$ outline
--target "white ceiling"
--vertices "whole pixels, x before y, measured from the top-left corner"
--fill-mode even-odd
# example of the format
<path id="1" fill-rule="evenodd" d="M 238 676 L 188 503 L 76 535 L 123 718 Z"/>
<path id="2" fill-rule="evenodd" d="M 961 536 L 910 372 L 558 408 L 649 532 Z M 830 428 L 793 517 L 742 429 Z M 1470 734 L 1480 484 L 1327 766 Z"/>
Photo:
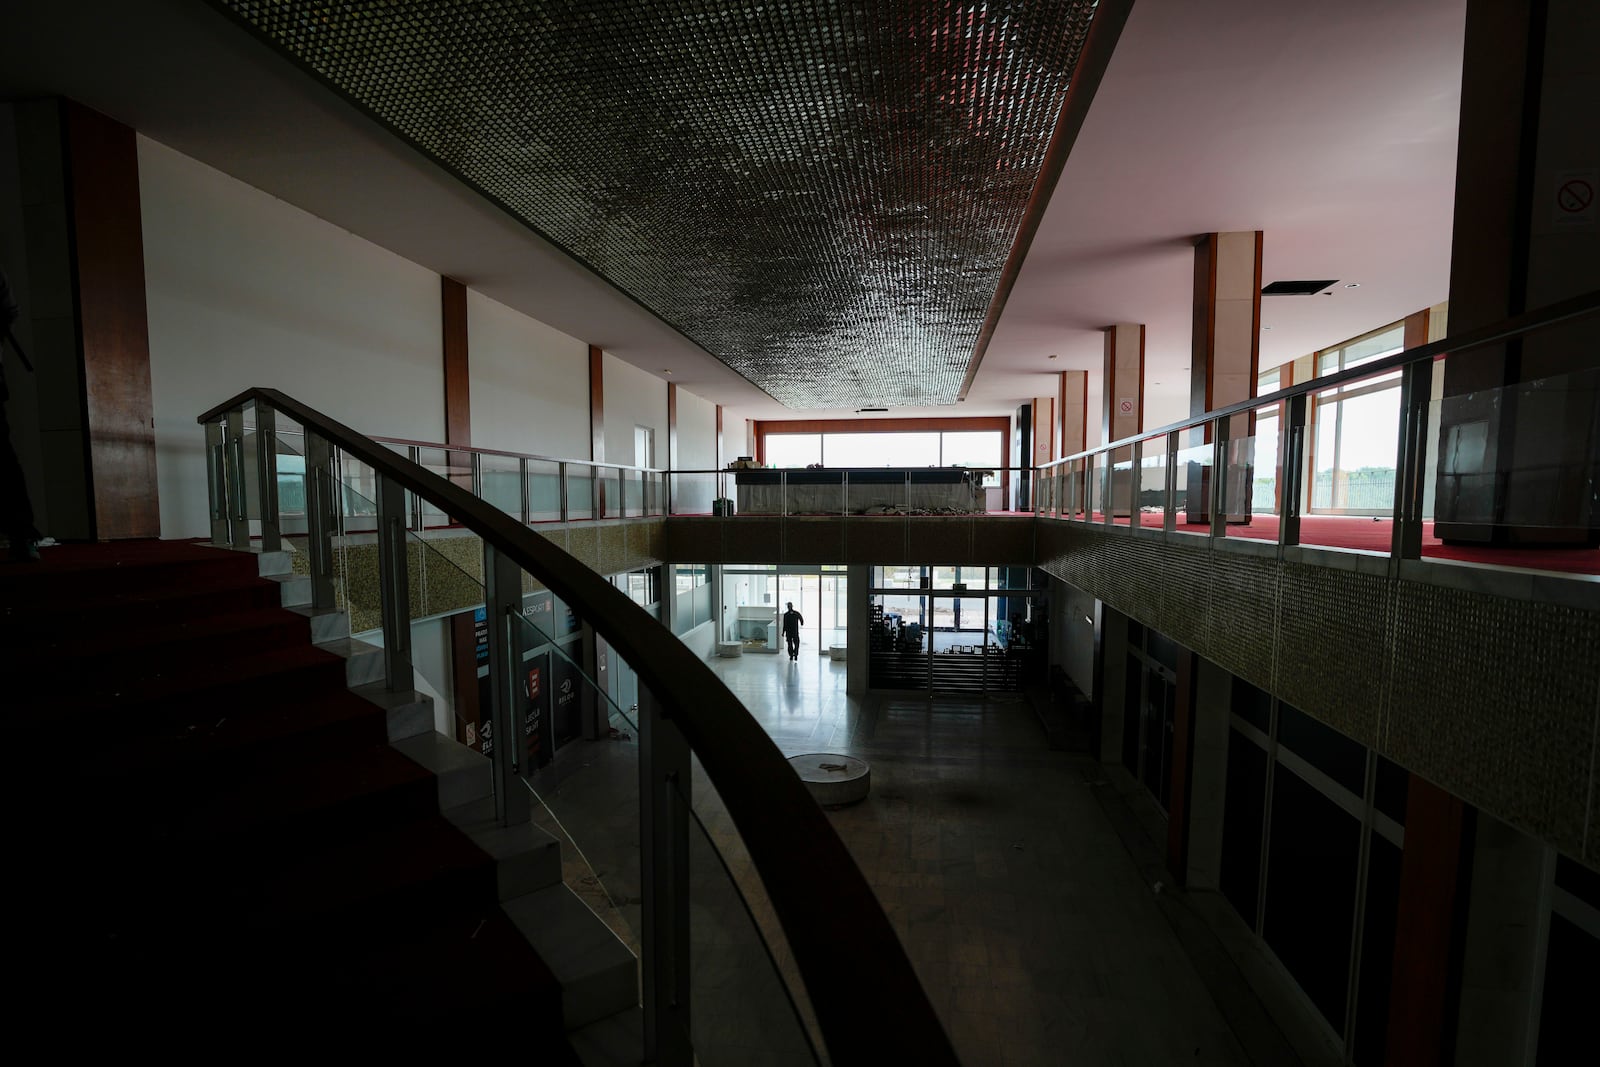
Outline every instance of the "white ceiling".
<path id="1" fill-rule="evenodd" d="M 1193 236 L 1211 230 L 1264 229 L 1265 278 L 1338 277 L 1333 297 L 1263 298 L 1263 368 L 1372 328 L 1446 298 L 1464 0 L 1351 0 L 1336 6 L 1265 0 L 1138 0 L 1048 208 L 966 402 L 939 414 L 1003 414 L 1027 396 L 1053 394 L 1056 370 L 1101 368 L 1101 327 L 1122 320 L 1148 324 L 1146 426 L 1186 415 Z M 61 0 L 16 6 L 0 39 L 0 94 L 63 93 L 134 127 L 141 132 L 657 374 L 670 367 L 674 381 L 749 418 L 791 414 L 654 317 L 468 190 L 197 0 Z"/>
<path id="2" fill-rule="evenodd" d="M 1137 0 L 971 389 L 969 406 L 1055 392 L 1046 371 L 1102 368 L 1102 327 L 1117 322 L 1146 323 L 1146 427 L 1187 417 L 1194 236 L 1209 231 L 1264 230 L 1263 279 L 1339 278 L 1331 296 L 1263 297 L 1261 367 L 1266 369 L 1444 300 L 1447 294 L 1465 0 L 1351 0 L 1335 5 L 1257 0 Z"/>

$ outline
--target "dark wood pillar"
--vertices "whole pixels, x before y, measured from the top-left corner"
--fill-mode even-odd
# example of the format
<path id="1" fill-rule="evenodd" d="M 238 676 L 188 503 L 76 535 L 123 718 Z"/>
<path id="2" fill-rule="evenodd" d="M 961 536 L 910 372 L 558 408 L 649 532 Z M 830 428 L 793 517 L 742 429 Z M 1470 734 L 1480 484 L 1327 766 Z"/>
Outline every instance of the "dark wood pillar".
<path id="1" fill-rule="evenodd" d="M 1216 232 L 1200 236 L 1195 245 L 1191 369 L 1191 415 L 1199 415 L 1257 396 L 1262 276 L 1263 231 Z M 1210 479 L 1214 473 L 1201 464 L 1190 462 L 1185 473 L 1187 523 L 1210 522 Z M 1225 474 L 1235 479 L 1232 496 L 1249 500 L 1248 464 L 1230 465 Z M 1231 440 L 1243 440 L 1254 432 L 1254 415 L 1244 414 L 1229 420 L 1228 433 Z M 1189 445 L 1212 441 L 1210 423 L 1204 431 L 1191 431 Z M 1248 507 L 1227 517 L 1231 521 L 1248 522 Z"/>
<path id="2" fill-rule="evenodd" d="M 667 382 L 667 468 L 669 471 L 678 469 L 679 449 L 678 418 L 678 388 L 675 382 Z"/>
<path id="3" fill-rule="evenodd" d="M 725 462 L 724 455 L 724 417 L 722 405 L 715 405 L 715 447 L 714 466 L 720 471 L 723 467 Z"/>
<path id="4" fill-rule="evenodd" d="M 1412 1067 L 1431 1067 L 1445 1063 L 1453 1041 L 1457 967 L 1453 965 L 1458 947 L 1465 894 L 1460 887 L 1466 856 L 1467 811 L 1463 801 L 1413 774 L 1409 781 L 1390 999 L 1387 1062 Z"/>
<path id="5" fill-rule="evenodd" d="M 1087 408 L 1087 371 L 1067 371 L 1060 374 L 1057 408 L 1057 415 L 1059 422 L 1056 458 L 1061 458 L 1086 450 Z"/>
<path id="6" fill-rule="evenodd" d="M 591 427 L 591 459 L 595 461 L 605 461 L 604 391 L 603 372 L 603 351 L 599 346 L 589 345 L 590 415 Z"/>
<path id="7" fill-rule="evenodd" d="M 1600 162 L 1592 96 L 1592 57 L 1600 48 L 1600 24 L 1593 18 L 1593 0 L 1467 0 L 1449 295 L 1451 332 L 1460 333 L 1600 288 L 1600 229 L 1595 222 L 1593 198 Z M 1596 447 L 1593 394 L 1600 376 L 1594 365 L 1600 327 L 1592 315 L 1497 344 L 1452 354 L 1445 360 L 1434 513 L 1436 534 L 1448 542 L 1600 544 L 1600 521 L 1587 488 Z"/>
<path id="8" fill-rule="evenodd" d="M 43 533 L 66 541 L 160 537 L 137 145 L 134 130 L 72 101 L 53 99 L 15 105 L 19 176 L 28 194 L 25 264 L 12 265 L 13 278 L 26 275 L 21 313 L 31 324 L 36 375 L 29 383 L 36 398 L 42 468 L 35 507 Z"/>
<path id="9" fill-rule="evenodd" d="M 441 277 L 442 342 L 446 443 L 467 446 L 471 443 L 470 388 L 468 336 L 467 290 L 464 284 L 452 278 Z"/>

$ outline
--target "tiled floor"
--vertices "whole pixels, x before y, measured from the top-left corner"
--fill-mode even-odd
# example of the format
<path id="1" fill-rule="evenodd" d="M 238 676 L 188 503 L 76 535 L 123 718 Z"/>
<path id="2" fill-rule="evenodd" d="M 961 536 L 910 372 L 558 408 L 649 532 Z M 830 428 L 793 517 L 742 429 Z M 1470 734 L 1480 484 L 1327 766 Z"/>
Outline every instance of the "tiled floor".
<path id="1" fill-rule="evenodd" d="M 886 906 L 966 1065 L 1027 1064 L 1144 1065 L 1248 1062 L 1092 793 L 1098 765 L 1085 758 L 1048 750 L 1038 721 L 1022 697 L 932 699 L 898 696 L 850 697 L 844 692 L 844 663 L 830 662 L 808 646 L 797 663 L 776 655 L 713 661 L 725 681 L 763 723 L 786 755 L 833 750 L 865 758 L 872 765 L 873 791 L 863 804 L 833 813 L 832 820 Z"/>

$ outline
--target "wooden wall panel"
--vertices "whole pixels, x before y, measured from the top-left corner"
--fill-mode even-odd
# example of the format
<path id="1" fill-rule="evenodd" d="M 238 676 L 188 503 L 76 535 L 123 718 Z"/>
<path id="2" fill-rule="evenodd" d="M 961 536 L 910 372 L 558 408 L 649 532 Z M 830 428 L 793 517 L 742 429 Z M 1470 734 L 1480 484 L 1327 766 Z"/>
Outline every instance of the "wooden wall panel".
<path id="1" fill-rule="evenodd" d="M 466 286 L 453 278 L 441 277 L 441 307 L 446 443 L 467 446 L 471 445 L 471 418 L 468 322 Z"/>
<path id="2" fill-rule="evenodd" d="M 604 412 L 603 351 L 599 346 L 589 345 L 591 447 L 591 459 L 595 461 L 605 461 L 605 429 Z"/>
<path id="3" fill-rule="evenodd" d="M 134 130 L 70 101 L 63 106 L 68 190 L 76 272 L 76 297 L 93 490 L 93 535 L 99 540 L 160 537 L 137 148 Z"/>
<path id="4" fill-rule="evenodd" d="M 1395 949 L 1392 972 L 1387 1062 L 1422 1067 L 1444 1063 L 1447 1031 L 1453 1031 L 1452 1006 L 1454 995 L 1452 965 L 1454 943 L 1459 934 L 1459 909 L 1466 903 L 1460 885 L 1464 864 L 1466 809 L 1463 801 L 1413 773 L 1409 779 Z"/>

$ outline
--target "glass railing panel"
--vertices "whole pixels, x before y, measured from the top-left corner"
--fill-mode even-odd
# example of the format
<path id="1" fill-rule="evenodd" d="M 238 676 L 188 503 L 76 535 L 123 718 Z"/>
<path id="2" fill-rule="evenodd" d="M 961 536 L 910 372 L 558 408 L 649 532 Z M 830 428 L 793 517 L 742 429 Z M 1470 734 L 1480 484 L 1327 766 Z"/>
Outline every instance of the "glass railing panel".
<path id="1" fill-rule="evenodd" d="M 808 1023 L 811 1015 L 781 928 L 739 837 L 714 790 L 697 773 L 692 803 L 677 790 L 672 794 L 688 816 L 689 858 L 690 1041 L 697 1063 L 710 1067 L 762 1064 L 777 1067 L 811 1067 L 819 1062 Z"/>
<path id="2" fill-rule="evenodd" d="M 724 500 L 717 472 L 681 472 L 671 474 L 671 514 L 681 516 L 694 516 L 731 514 L 730 502 Z"/>
<path id="3" fill-rule="evenodd" d="M 1165 493 L 1167 466 L 1166 448 L 1167 442 L 1165 436 L 1143 441 L 1139 470 L 1136 481 L 1134 507 L 1139 526 L 1159 529 L 1164 525 L 1166 504 Z"/>
<path id="4" fill-rule="evenodd" d="M 469 492 L 474 490 L 471 457 L 470 453 L 440 448 L 417 448 L 416 463 Z M 432 528 L 450 525 L 451 519 L 434 505 L 423 499 L 420 506 L 421 521 L 424 528 Z"/>
<path id="5" fill-rule="evenodd" d="M 535 821 L 562 841 L 566 884 L 638 954 L 640 948 L 642 887 L 640 837 L 638 682 L 632 670 L 617 654 L 584 630 L 570 610 L 546 590 L 528 597 L 519 625 L 520 689 L 524 699 L 523 775 L 536 800 Z"/>
<path id="6" fill-rule="evenodd" d="M 641 516 L 644 512 L 645 485 L 642 472 L 637 470 L 618 469 L 616 473 L 621 487 L 622 515 Z"/>
<path id="7" fill-rule="evenodd" d="M 1086 520 L 1093 522 L 1104 522 L 1106 517 L 1104 497 L 1105 481 L 1104 476 L 1107 457 L 1103 454 L 1097 454 L 1086 457 L 1085 470 L 1085 504 Z"/>
<path id="8" fill-rule="evenodd" d="M 1112 522 L 1117 525 L 1129 525 L 1136 511 L 1133 506 L 1134 486 L 1132 448 L 1116 449 L 1108 458 L 1110 462 L 1110 510 Z"/>
<path id="9" fill-rule="evenodd" d="M 1178 451 L 1176 457 L 1176 530 L 1181 533 L 1209 536 L 1211 480 L 1214 448 L 1209 442 L 1198 442 L 1191 438 Z"/>
<path id="10" fill-rule="evenodd" d="M 527 464 L 527 494 L 529 505 L 529 521 L 533 523 L 561 522 L 561 471 L 563 464 L 554 460 L 528 459 Z"/>
<path id="11" fill-rule="evenodd" d="M 495 508 L 521 520 L 524 492 L 519 458 L 482 453 L 478 455 L 480 470 L 480 497 Z"/>
<path id="12" fill-rule="evenodd" d="M 1226 472 L 1223 487 L 1227 517 L 1225 536 L 1229 538 L 1276 542 L 1279 536 L 1279 487 L 1282 483 L 1278 434 L 1278 407 L 1274 405 L 1234 419 L 1235 427 L 1255 430 L 1247 436 L 1230 438 L 1227 445 Z"/>
<path id="13" fill-rule="evenodd" d="M 597 503 L 601 482 L 596 473 L 596 468 L 585 464 L 569 463 L 566 468 L 567 488 L 567 517 L 569 521 L 590 520 L 597 517 Z"/>
<path id="14" fill-rule="evenodd" d="M 597 499 L 596 518 L 617 518 L 621 516 L 624 499 L 620 472 L 617 468 L 607 467 L 597 467 L 592 469 L 596 483 Z"/>

